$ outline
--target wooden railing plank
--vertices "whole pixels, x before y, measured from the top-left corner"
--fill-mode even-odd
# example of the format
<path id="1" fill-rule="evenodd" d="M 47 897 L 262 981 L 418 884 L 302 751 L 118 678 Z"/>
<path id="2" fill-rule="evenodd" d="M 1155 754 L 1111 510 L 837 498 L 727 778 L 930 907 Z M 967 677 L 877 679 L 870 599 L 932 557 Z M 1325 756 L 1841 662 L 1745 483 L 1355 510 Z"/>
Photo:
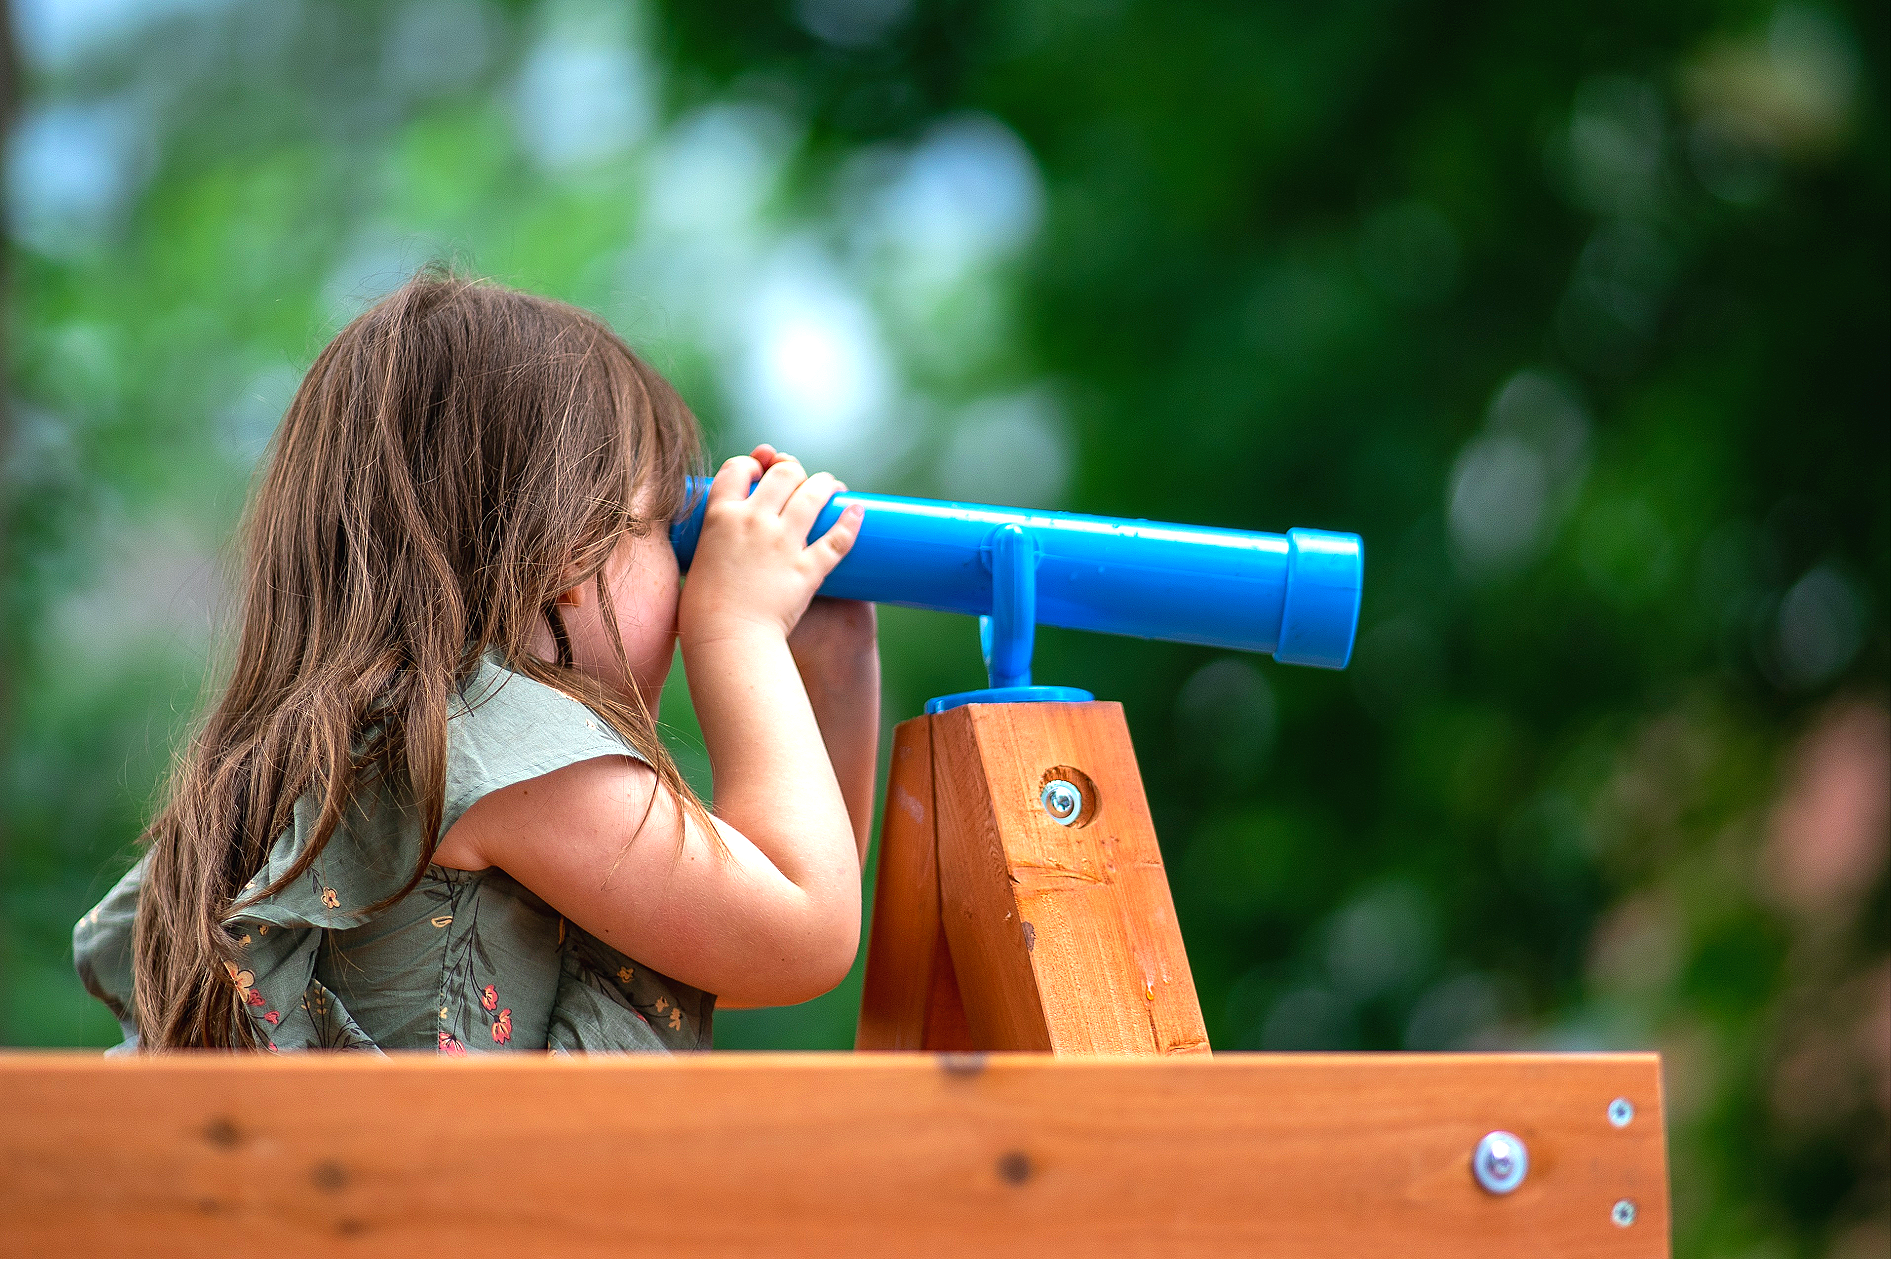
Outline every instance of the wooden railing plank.
<path id="1" fill-rule="evenodd" d="M 9 1255 L 401 1255 L 844 1255 L 1661 1255 L 1669 1248 L 1667 1180 L 1658 1059 L 1651 1055 L 1245 1055 L 1131 1060 L 1012 1055 L 724 1055 L 659 1058 L 191 1056 L 114 1060 L 71 1054 L 0 1054 L 0 1236 Z M 1489 1129 L 1510 1129 L 1529 1145 L 1531 1168 L 1522 1188 L 1503 1198 L 1479 1190 L 1468 1168 L 1475 1142 Z M 1621 1096 L 1638 1110 L 1629 1126 L 1611 1125 L 1606 1107 Z M 1625 1198 L 1637 1206 L 1633 1226 L 1614 1225 L 1610 1207 Z"/>

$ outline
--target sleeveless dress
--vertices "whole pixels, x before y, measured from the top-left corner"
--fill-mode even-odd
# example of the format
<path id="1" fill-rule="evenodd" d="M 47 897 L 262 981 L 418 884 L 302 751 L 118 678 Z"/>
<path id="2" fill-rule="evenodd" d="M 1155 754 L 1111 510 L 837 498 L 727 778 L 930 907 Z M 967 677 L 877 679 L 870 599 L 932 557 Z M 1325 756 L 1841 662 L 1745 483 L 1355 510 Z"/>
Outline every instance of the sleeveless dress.
<path id="1" fill-rule="evenodd" d="M 259 1045 L 278 1051 L 313 1049 L 429 1050 L 447 1055 L 515 1051 L 603 1052 L 709 1050 L 715 997 L 647 968 L 574 925 L 501 870 L 465 871 L 430 865 L 409 895 L 376 914 L 365 909 L 399 891 L 417 864 L 423 846 L 418 812 L 377 781 L 365 787 L 310 870 L 272 897 L 243 907 L 224 922 L 240 942 L 241 957 L 228 965 Z M 570 696 L 506 669 L 489 656 L 459 690 L 450 705 L 443 835 L 482 795 L 596 756 L 639 756 L 602 718 Z M 145 866 L 143 858 L 74 929 L 74 959 L 81 981 L 119 1018 L 128 1040 L 107 1054 L 137 1050 L 132 1008 L 132 927 Z M 244 894 L 263 888 L 293 864 L 318 817 L 318 804 L 305 797 Z"/>

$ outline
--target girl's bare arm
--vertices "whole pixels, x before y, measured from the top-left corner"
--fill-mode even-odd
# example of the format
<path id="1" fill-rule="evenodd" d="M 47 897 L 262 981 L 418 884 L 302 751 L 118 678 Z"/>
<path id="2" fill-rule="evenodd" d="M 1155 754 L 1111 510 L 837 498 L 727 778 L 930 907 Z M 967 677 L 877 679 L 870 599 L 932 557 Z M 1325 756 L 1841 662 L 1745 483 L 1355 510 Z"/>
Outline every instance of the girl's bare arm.
<path id="1" fill-rule="evenodd" d="M 870 837 L 876 788 L 880 714 L 880 673 L 875 606 L 868 602 L 815 598 L 788 640 L 829 754 L 854 830 L 858 860 L 864 869 Z"/>
<path id="2" fill-rule="evenodd" d="M 688 814 L 646 766 L 630 758 L 600 757 L 482 797 L 452 830 L 462 847 L 506 871 L 573 921 L 650 966 L 739 1006 L 801 1002 L 837 985 L 857 953 L 860 925 L 860 839 L 787 639 L 820 582 L 852 544 L 860 514 L 852 509 L 820 540 L 805 546 L 805 535 L 839 484 L 823 473 L 810 478 L 789 458 L 772 462 L 751 495 L 744 494 L 762 465 L 746 456 L 726 463 L 712 486 L 703 533 L 678 615 L 683 656 L 714 776 L 715 818 L 708 829 Z M 869 760 L 865 780 L 869 812 L 873 771 Z M 858 758 L 849 775 L 858 796 Z"/>

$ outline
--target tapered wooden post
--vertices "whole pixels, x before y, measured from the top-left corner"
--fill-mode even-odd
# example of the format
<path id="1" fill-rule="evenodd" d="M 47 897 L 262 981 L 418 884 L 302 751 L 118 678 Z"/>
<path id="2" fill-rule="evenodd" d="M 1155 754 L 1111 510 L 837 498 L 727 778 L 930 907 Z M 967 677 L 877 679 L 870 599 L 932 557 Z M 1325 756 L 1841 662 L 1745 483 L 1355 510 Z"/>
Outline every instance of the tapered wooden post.
<path id="1" fill-rule="evenodd" d="M 942 925 L 935 841 L 931 719 L 922 715 L 896 727 L 880 843 L 880 854 L 862 1005 L 855 1044 L 858 1050 L 972 1050 Z"/>
<path id="2" fill-rule="evenodd" d="M 858 1044 L 861 1049 L 948 1049 L 965 1034 L 976 1049 L 1049 1051 L 1068 1054 L 1181 1054 L 1207 1052 L 1207 1039 L 1137 765 L 1119 704 L 973 704 L 902 724 L 896 738 Z M 1044 787 L 1059 779 L 1077 787 L 1084 803 L 1070 824 L 1060 823 L 1040 801 Z"/>

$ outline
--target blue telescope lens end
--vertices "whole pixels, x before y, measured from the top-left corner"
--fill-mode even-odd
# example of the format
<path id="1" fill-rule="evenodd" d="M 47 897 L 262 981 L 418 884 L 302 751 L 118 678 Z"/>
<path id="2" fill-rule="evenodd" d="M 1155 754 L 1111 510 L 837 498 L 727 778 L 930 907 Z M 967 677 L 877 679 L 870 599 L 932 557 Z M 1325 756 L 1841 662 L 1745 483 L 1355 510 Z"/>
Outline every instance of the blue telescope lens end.
<path id="1" fill-rule="evenodd" d="M 1339 669 L 1345 667 L 1350 659 L 1357 628 L 1363 584 L 1363 544 L 1359 535 L 1300 528 L 1288 531 L 1289 551 L 1281 628 L 1275 658 L 1283 663 Z"/>

